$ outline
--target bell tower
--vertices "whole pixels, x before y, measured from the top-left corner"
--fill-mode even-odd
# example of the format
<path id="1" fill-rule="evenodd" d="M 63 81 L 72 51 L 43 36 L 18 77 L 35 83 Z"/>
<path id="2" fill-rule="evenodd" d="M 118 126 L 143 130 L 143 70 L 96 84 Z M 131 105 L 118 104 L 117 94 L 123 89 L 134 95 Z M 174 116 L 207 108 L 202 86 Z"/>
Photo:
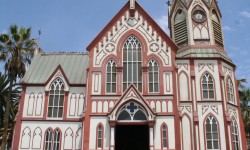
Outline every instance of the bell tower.
<path id="1" fill-rule="evenodd" d="M 224 49 L 223 32 L 222 34 L 221 17 L 222 17 L 219 9 L 216 0 L 173 0 L 171 5 L 169 9 L 169 21 L 170 25 L 169 25 L 171 36 L 174 42 L 178 45 L 180 49 L 190 46 L 194 47 L 198 46 L 207 47 L 215 46 L 220 49 Z"/>

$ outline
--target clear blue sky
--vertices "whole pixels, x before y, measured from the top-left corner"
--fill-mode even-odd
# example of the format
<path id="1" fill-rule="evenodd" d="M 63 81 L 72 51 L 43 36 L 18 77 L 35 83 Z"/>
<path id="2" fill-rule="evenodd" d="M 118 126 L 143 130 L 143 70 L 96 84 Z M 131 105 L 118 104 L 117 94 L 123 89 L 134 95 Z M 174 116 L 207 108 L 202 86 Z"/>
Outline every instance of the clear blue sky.
<path id="1" fill-rule="evenodd" d="M 8 28 L 11 24 L 16 24 L 19 26 L 32 27 L 32 37 L 37 38 L 38 36 L 38 30 L 41 29 L 42 33 L 39 41 L 40 45 L 45 52 L 62 51 L 85 51 L 87 46 L 128 0 L 1 0 L 0 11 L 0 33 L 7 32 Z M 245 78 L 249 80 L 248 87 L 250 87 L 250 50 L 249 46 L 250 40 L 250 0 L 240 0 L 236 1 L 222 0 L 218 0 L 223 17 L 223 26 L 225 43 L 228 54 L 237 66 L 237 78 Z M 162 27 L 167 31 L 167 9 L 166 0 L 137 0 L 141 5 L 158 23 Z M 2 64 L 0 64 L 0 68 L 2 68 Z"/>

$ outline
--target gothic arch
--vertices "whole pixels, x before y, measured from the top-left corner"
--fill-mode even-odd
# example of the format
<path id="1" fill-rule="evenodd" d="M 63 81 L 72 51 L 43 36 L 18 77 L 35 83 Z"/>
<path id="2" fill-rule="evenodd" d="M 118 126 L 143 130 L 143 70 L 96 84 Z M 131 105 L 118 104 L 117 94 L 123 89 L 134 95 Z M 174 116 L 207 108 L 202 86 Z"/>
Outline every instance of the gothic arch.
<path id="1" fill-rule="evenodd" d="M 32 92 L 29 96 L 28 100 L 27 113 L 28 116 L 33 116 L 34 109 L 35 99 L 36 101 L 35 94 Z"/>
<path id="2" fill-rule="evenodd" d="M 181 94 L 183 93 L 179 92 L 183 90 L 181 90 L 182 88 L 180 85 L 181 83 L 180 84 L 180 79 L 182 74 L 186 77 L 187 83 L 186 81 L 186 85 L 187 86 L 183 87 L 185 90 L 186 88 L 187 96 L 187 101 L 188 101 L 192 100 L 190 98 L 190 92 L 189 88 L 190 90 L 190 85 L 188 76 L 186 72 L 182 70 L 178 75 L 179 79 L 178 77 L 178 84 L 179 88 L 178 92 L 180 101 L 183 100 L 181 98 Z"/>
<path id="3" fill-rule="evenodd" d="M 142 49 L 142 63 L 142 67 L 146 67 L 143 64 L 145 64 L 144 59 L 145 58 L 147 57 L 146 51 L 148 50 L 148 45 L 146 41 L 144 36 L 140 33 L 137 31 L 133 29 L 130 29 L 130 30 L 123 34 L 120 38 L 117 45 L 117 53 L 120 53 L 117 58 L 120 60 L 123 60 L 121 53 L 122 54 L 123 47 L 126 40 L 132 35 L 134 36 L 140 41 Z"/>
<path id="4" fill-rule="evenodd" d="M 205 116 L 207 117 L 204 117 L 203 124 L 203 129 L 204 137 L 204 141 L 205 149 L 207 149 L 207 144 L 206 140 L 207 142 L 206 131 L 206 122 L 208 118 L 208 117 L 212 116 L 215 120 L 217 124 L 218 139 L 219 150 L 220 148 L 221 150 L 221 144 L 220 146 L 221 141 L 220 134 L 220 124 L 218 120 L 215 116 L 214 114 L 210 113 Z"/>
<path id="5" fill-rule="evenodd" d="M 22 132 L 21 139 L 21 144 L 20 148 L 23 149 L 29 149 L 30 147 L 31 133 L 31 131 L 29 127 L 28 126 L 24 128 Z"/>
<path id="6" fill-rule="evenodd" d="M 161 137 L 161 147 L 162 149 L 166 149 L 167 148 L 168 150 L 169 146 L 169 140 L 168 127 L 166 123 L 164 122 L 163 122 L 160 127 L 160 129 L 161 135 L 160 133 Z M 165 132 L 166 136 L 167 137 L 164 137 L 164 133 L 162 132 Z M 164 131 L 164 127 L 165 129 L 167 131 Z M 165 140 L 167 141 L 164 141 Z M 164 143 L 165 142 L 167 143 Z"/>
<path id="7" fill-rule="evenodd" d="M 70 128 L 67 128 L 64 134 L 64 150 L 72 150 L 73 148 L 73 144 L 74 134 L 73 130 L 69 127 Z"/>
<path id="8" fill-rule="evenodd" d="M 216 89 L 216 82 L 214 81 L 216 81 L 213 75 L 211 74 L 213 73 L 211 73 L 207 70 L 203 72 L 200 77 L 200 90 L 201 100 L 215 100 L 216 101 L 217 100 Z M 214 97 L 213 99 L 209 98 L 208 99 L 204 99 L 203 94 L 203 88 L 202 84 L 203 78 L 206 74 L 210 75 L 211 79 L 212 77 L 213 83 Z"/>
<path id="9" fill-rule="evenodd" d="M 103 146 L 104 142 L 104 127 L 102 123 L 100 121 L 96 127 L 96 149 L 103 149 L 104 145 Z M 101 134 L 99 137 L 99 132 L 101 132 Z M 102 141 L 99 141 L 100 140 Z M 102 145 L 99 145 L 100 144 Z"/>
<path id="10" fill-rule="evenodd" d="M 192 136 L 193 138 L 192 133 L 193 133 L 192 128 L 192 122 L 190 116 L 186 113 L 185 112 L 182 116 L 182 121 L 181 119 L 182 123 L 182 140 L 183 144 L 182 142 L 183 148 L 185 150 L 189 150 L 190 148 L 193 149 L 193 141 Z M 188 143 L 183 143 L 188 139 L 184 139 L 183 132 L 184 134 L 183 130 L 184 131 L 183 121 L 184 121 L 185 117 L 187 118 L 189 127 L 187 128 L 190 130 L 189 133 L 190 134 L 188 140 L 189 138 L 190 142 L 189 144 L 187 140 L 186 142 Z M 186 145 L 191 144 L 189 145 L 192 146 L 187 149 L 184 148 L 184 145 L 188 144 Z M 187 122 L 184 123 L 186 126 L 187 124 Z"/>
<path id="11" fill-rule="evenodd" d="M 33 134 L 32 149 L 41 149 L 42 139 L 42 131 L 40 127 L 38 127 L 34 130 Z"/>
<path id="12" fill-rule="evenodd" d="M 75 148 L 76 150 L 80 150 L 81 149 L 82 141 L 82 128 L 81 127 L 76 131 L 75 138 Z"/>

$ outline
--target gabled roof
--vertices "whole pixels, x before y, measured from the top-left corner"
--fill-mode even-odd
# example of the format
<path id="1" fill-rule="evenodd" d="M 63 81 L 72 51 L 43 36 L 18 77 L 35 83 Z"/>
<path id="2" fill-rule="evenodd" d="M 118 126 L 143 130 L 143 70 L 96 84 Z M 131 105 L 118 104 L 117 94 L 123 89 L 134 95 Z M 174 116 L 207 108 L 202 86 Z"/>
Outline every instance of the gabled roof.
<path id="1" fill-rule="evenodd" d="M 104 28 L 94 39 L 89 45 L 87 48 L 88 51 L 92 49 L 111 28 L 122 16 L 124 13 L 130 9 L 130 2 L 128 1 L 125 5 L 113 18 Z M 155 31 L 156 31 L 160 34 L 163 39 L 165 39 L 168 44 L 176 50 L 178 49 L 178 48 L 174 42 L 172 40 L 162 29 L 149 15 L 136 1 L 135 10 L 137 11 L 151 24 Z"/>
<path id="2" fill-rule="evenodd" d="M 47 81 L 59 66 L 60 66 L 68 80 L 69 84 L 86 84 L 87 66 L 88 68 L 89 62 L 89 55 L 85 53 L 53 53 L 47 54 L 41 53 L 43 54 L 38 54 L 34 57 L 30 66 L 28 70 L 23 78 L 21 82 L 25 84 L 45 84 Z"/>

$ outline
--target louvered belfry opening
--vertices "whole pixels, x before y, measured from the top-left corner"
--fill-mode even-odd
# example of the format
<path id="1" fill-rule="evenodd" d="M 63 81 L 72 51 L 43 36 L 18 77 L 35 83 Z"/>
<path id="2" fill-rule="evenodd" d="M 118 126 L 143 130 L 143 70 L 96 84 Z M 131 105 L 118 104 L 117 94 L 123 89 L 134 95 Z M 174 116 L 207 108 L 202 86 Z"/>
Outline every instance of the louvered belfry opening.
<path id="1" fill-rule="evenodd" d="M 188 42 L 188 36 L 187 25 L 186 16 L 185 12 L 181 9 L 179 9 L 176 14 L 175 18 L 174 29 L 175 42 L 178 46 L 183 47 L 183 46 L 187 46 Z"/>
<path id="2" fill-rule="evenodd" d="M 214 36 L 215 43 L 219 44 L 219 45 L 223 46 L 223 42 L 222 31 L 220 21 L 218 17 L 216 12 L 215 11 L 214 9 L 212 12 L 213 17 L 212 15 L 212 17 L 213 21 L 212 19 L 213 28 Z"/>

